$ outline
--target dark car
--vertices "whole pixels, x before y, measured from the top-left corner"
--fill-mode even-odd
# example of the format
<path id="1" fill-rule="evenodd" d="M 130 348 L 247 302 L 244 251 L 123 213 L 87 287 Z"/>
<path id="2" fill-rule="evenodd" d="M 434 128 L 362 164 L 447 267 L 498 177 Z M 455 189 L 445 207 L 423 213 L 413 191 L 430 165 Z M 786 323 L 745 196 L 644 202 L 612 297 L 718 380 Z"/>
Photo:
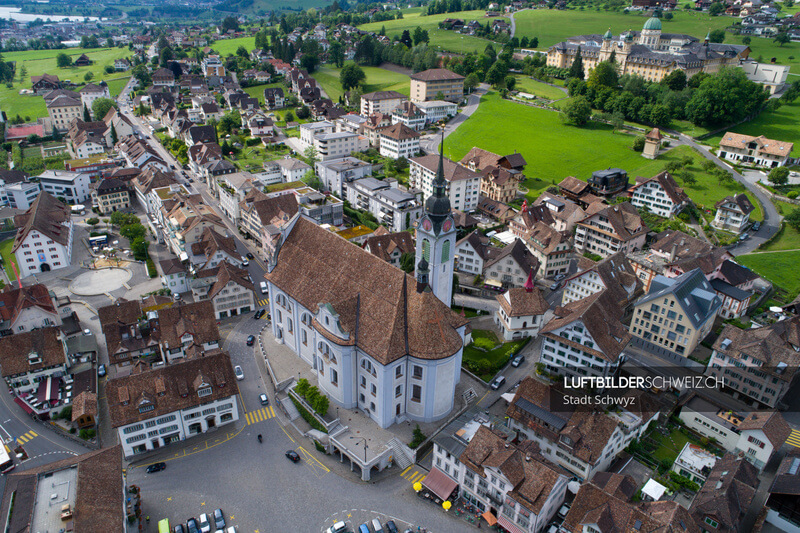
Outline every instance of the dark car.
<path id="1" fill-rule="evenodd" d="M 394 520 L 390 520 L 386 522 L 386 528 L 388 533 L 398 533 L 398 529 L 393 521 Z"/>
<path id="2" fill-rule="evenodd" d="M 149 465 L 146 470 L 147 473 L 153 473 L 161 471 L 165 469 L 167 464 L 163 462 L 160 462 Z"/>
<path id="3" fill-rule="evenodd" d="M 255 319 L 259 319 L 264 316 L 265 313 L 266 315 L 266 310 L 264 309 L 260 309 L 256 311 L 253 318 Z"/>
<path id="4" fill-rule="evenodd" d="M 255 337 L 254 335 L 250 335 L 247 337 L 246 344 L 248 346 L 253 346 L 255 341 Z"/>
<path id="5" fill-rule="evenodd" d="M 219 531 L 225 528 L 225 522 L 222 510 L 217 508 L 213 513 L 213 517 L 215 526 Z"/>
<path id="6" fill-rule="evenodd" d="M 515 368 L 520 366 L 525 360 L 525 356 L 523 355 L 517 355 L 513 360 L 511 364 Z"/>
<path id="7" fill-rule="evenodd" d="M 269 400 L 267 395 L 262 393 L 259 397 L 259 400 L 262 406 L 263 404 L 264 406 L 269 405 Z"/>
<path id="8" fill-rule="evenodd" d="M 176 524 L 173 529 L 173 533 L 186 533 L 186 531 L 185 527 L 181 524 Z"/>
<path id="9" fill-rule="evenodd" d="M 292 462 L 296 463 L 300 461 L 300 457 L 294 450 L 290 450 L 285 453 L 286 457 L 290 459 Z"/>
<path id="10" fill-rule="evenodd" d="M 253 259 L 255 258 L 253 254 L 251 252 L 247 252 L 246 255 L 247 258 L 252 260 Z"/>
<path id="11" fill-rule="evenodd" d="M 196 518 L 192 518 L 188 519 L 187 524 L 188 533 L 199 533 L 199 526 L 198 522 Z"/>

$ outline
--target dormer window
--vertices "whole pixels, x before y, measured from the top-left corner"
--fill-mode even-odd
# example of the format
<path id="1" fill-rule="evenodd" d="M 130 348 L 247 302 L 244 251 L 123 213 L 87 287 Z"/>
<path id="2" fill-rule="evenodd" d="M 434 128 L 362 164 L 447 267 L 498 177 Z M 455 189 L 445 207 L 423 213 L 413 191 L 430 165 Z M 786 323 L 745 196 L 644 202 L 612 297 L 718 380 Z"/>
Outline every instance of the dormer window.
<path id="1" fill-rule="evenodd" d="M 572 439 L 566 435 L 562 435 L 560 438 L 560 442 L 565 445 L 569 447 L 572 447 L 574 443 Z"/>
<path id="2" fill-rule="evenodd" d="M 37 352 L 36 352 L 31 351 L 28 355 L 28 360 L 29 364 L 33 365 L 42 363 L 42 360 L 40 356 Z"/>
<path id="3" fill-rule="evenodd" d="M 197 392 L 199 397 L 203 397 L 208 396 L 212 394 L 212 390 L 210 386 L 200 388 Z"/>
<path id="4" fill-rule="evenodd" d="M 155 405 L 148 403 L 147 404 L 141 405 L 138 409 L 139 413 L 143 413 L 151 411 L 155 409 Z"/>

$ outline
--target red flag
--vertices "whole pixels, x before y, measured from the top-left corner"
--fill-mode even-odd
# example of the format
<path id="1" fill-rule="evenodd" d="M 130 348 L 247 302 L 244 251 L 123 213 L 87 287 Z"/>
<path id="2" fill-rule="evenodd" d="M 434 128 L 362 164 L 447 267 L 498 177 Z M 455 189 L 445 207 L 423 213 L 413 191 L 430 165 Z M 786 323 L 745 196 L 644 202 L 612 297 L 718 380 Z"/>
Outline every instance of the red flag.
<path id="1" fill-rule="evenodd" d="M 21 288 L 21 283 L 20 279 L 15 262 L 9 259 L 9 261 L 15 274 L 19 288 Z"/>

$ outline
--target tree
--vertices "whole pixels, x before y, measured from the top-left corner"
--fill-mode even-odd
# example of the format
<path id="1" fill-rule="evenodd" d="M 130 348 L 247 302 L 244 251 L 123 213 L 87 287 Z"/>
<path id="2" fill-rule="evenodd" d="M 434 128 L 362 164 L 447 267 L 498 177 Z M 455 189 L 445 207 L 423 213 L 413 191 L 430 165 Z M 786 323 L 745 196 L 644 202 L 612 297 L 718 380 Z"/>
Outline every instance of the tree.
<path id="1" fill-rule="evenodd" d="M 464 88 L 469 94 L 478 86 L 480 82 L 478 77 L 476 73 L 472 72 L 466 76 L 464 83 Z"/>
<path id="2" fill-rule="evenodd" d="M 323 189 L 324 185 L 320 178 L 317 176 L 313 170 L 308 170 L 305 175 L 301 179 L 301 181 L 310 187 L 321 191 Z"/>
<path id="3" fill-rule="evenodd" d="M 676 69 L 662 79 L 661 83 L 667 86 L 670 90 L 675 91 L 680 91 L 685 88 L 687 83 L 687 79 L 685 71 L 681 69 Z"/>
<path id="4" fill-rule="evenodd" d="M 787 44 L 792 41 L 791 40 L 788 33 L 784 31 L 777 34 L 774 39 L 774 42 L 778 42 L 781 47 L 785 44 Z"/>
<path id="5" fill-rule="evenodd" d="M 792 227 L 796 230 L 800 231 L 800 208 L 796 208 L 791 211 L 785 218 L 786 222 Z"/>
<path id="6" fill-rule="evenodd" d="M 521 40 L 520 41 L 520 48 L 524 49 L 529 47 L 530 42 L 527 36 L 523 36 Z"/>
<path id="7" fill-rule="evenodd" d="M 563 111 L 568 121 L 577 126 L 582 126 L 586 124 L 591 116 L 592 109 L 590 104 L 586 97 L 578 95 L 566 103 Z"/>
<path id="8" fill-rule="evenodd" d="M 305 53 L 301 58 L 300 62 L 302 68 L 306 69 L 309 73 L 313 73 L 316 69 L 320 61 L 319 55 L 314 53 Z"/>
<path id="9" fill-rule="evenodd" d="M 295 118 L 293 113 L 291 110 L 287 110 L 284 116 L 284 118 L 285 122 L 289 122 L 294 121 L 294 117 Z"/>
<path id="10" fill-rule="evenodd" d="M 517 80 L 515 76 L 510 75 L 505 77 L 505 85 L 508 90 L 511 91 L 514 89 Z"/>
<path id="11" fill-rule="evenodd" d="M 637 152 L 642 152 L 644 148 L 645 144 L 645 137 L 641 135 L 639 135 L 635 137 L 632 145 L 632 149 Z"/>
<path id="12" fill-rule="evenodd" d="M 768 178 L 771 183 L 778 186 L 787 185 L 790 172 L 789 169 L 783 166 L 779 166 L 772 169 L 769 173 Z"/>
<path id="13" fill-rule="evenodd" d="M 88 82 L 92 79 L 94 75 L 93 72 L 89 71 L 85 73 L 84 77 L 84 81 Z"/>
<path id="14" fill-rule="evenodd" d="M 613 64 L 604 60 L 603 62 L 598 63 L 596 67 L 590 71 L 589 77 L 587 80 L 587 87 L 598 90 L 604 87 L 611 89 L 616 89 L 619 82 L 617 70 Z"/>
<path id="15" fill-rule="evenodd" d="M 23 83 L 27 75 L 27 69 L 24 65 L 20 68 L 19 79 L 20 83 Z"/>
<path id="16" fill-rule="evenodd" d="M 72 66 L 72 58 L 65 53 L 61 52 L 56 57 L 56 63 L 58 68 L 66 68 Z"/>
<path id="17" fill-rule="evenodd" d="M 245 59 L 249 57 L 249 53 L 247 49 L 243 46 L 239 45 L 236 51 L 236 55 Z"/>
<path id="18" fill-rule="evenodd" d="M 701 163 L 700 165 L 703 170 L 707 172 L 710 172 L 717 167 L 714 161 L 708 159 L 704 159 Z"/>
<path id="19" fill-rule="evenodd" d="M 423 42 L 423 32 L 422 27 L 418 26 L 414 29 L 413 38 L 413 44 L 416 46 Z"/>
<path id="20" fill-rule="evenodd" d="M 699 87 L 694 93 L 686 105 L 686 116 L 696 125 L 721 125 L 734 123 L 759 111 L 767 97 L 766 90 L 758 84 L 749 80 L 741 69 L 731 68 L 724 68 L 715 75 L 704 78 Z"/>
<path id="21" fill-rule="evenodd" d="M 296 109 L 296 114 L 297 118 L 302 120 L 307 119 L 310 117 L 310 109 L 305 105 L 302 106 Z"/>
<path id="22" fill-rule="evenodd" d="M 584 71 L 581 54 L 581 49 L 579 45 L 575 57 L 571 66 L 568 74 L 568 78 L 576 78 L 580 80 L 584 80 Z"/>
<path id="23" fill-rule="evenodd" d="M 486 74 L 485 81 L 495 87 L 500 87 L 504 83 L 508 70 L 502 62 L 498 61 L 493 64 Z"/>
<path id="24" fill-rule="evenodd" d="M 742 43 L 745 45 L 749 46 L 751 42 L 751 37 L 749 36 L 744 36 L 742 39 Z"/>
<path id="25" fill-rule="evenodd" d="M 101 222 L 100 221 L 98 218 L 94 217 L 93 217 L 86 220 L 87 225 L 91 226 L 92 228 Z"/>
<path id="26" fill-rule="evenodd" d="M 92 112 L 96 120 L 102 120 L 106 115 L 111 108 L 116 108 L 116 104 L 115 100 L 107 98 L 97 98 L 92 104 Z"/>
<path id="27" fill-rule="evenodd" d="M 408 252 L 402 254 L 400 258 L 400 268 L 405 272 L 410 274 L 414 272 L 415 268 L 415 254 Z"/>
<path id="28" fill-rule="evenodd" d="M 411 38 L 409 30 L 408 31 L 407 29 L 403 31 L 399 41 L 408 48 L 410 49 L 412 46 L 412 38 Z"/>
<path id="29" fill-rule="evenodd" d="M 84 102 L 83 109 L 83 121 L 86 122 L 91 122 L 91 117 L 90 113 Z"/>
<path id="30" fill-rule="evenodd" d="M 695 184 L 697 180 L 692 173 L 688 170 L 684 168 L 677 173 L 677 177 L 682 181 L 684 185 L 690 186 Z"/>
<path id="31" fill-rule="evenodd" d="M 712 16 L 717 16 L 724 12 L 726 10 L 725 9 L 724 5 L 720 2 L 714 2 L 709 8 L 709 14 Z"/>
<path id="32" fill-rule="evenodd" d="M 709 41 L 712 43 L 723 43 L 725 39 L 726 35 L 725 30 L 721 29 L 716 29 L 709 32 Z"/>
<path id="33" fill-rule="evenodd" d="M 366 80 L 366 76 L 362 68 L 354 63 L 347 63 L 340 72 L 339 80 L 344 91 L 348 91 L 362 84 Z"/>
<path id="34" fill-rule="evenodd" d="M 118 135 L 113 121 L 111 125 L 111 129 L 110 133 L 113 145 L 116 145 L 118 141 Z"/>
<path id="35" fill-rule="evenodd" d="M 538 37 L 533 37 L 530 42 L 530 47 L 533 48 L 538 48 L 538 46 L 539 42 Z"/>
<path id="36" fill-rule="evenodd" d="M 160 66 L 166 68 L 170 61 L 174 60 L 174 54 L 171 48 L 168 46 L 159 51 L 158 62 Z"/>
<path id="37" fill-rule="evenodd" d="M 318 155 L 316 150 L 313 146 L 309 146 L 304 152 L 304 159 L 307 164 L 313 168 L 315 167 L 315 163 L 319 160 Z"/>

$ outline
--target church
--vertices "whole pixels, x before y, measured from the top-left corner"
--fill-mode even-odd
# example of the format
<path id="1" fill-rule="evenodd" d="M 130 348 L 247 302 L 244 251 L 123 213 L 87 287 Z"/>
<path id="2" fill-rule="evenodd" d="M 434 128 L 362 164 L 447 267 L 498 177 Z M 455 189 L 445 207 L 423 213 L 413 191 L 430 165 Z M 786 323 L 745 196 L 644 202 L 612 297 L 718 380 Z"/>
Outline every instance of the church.
<path id="1" fill-rule="evenodd" d="M 598 34 L 575 36 L 551 46 L 547 52 L 547 65 L 559 68 L 570 68 L 579 49 L 586 77 L 598 63 L 609 60 L 613 54 L 620 76 L 627 74 L 638 75 L 649 81 L 658 82 L 675 70 L 683 70 L 688 78 L 700 72 L 712 74 L 727 66 L 737 66 L 749 56 L 749 47 L 741 45 L 710 43 L 708 34 L 701 43 L 697 38 L 684 34 L 662 33 L 662 22 L 658 17 L 652 17 L 646 21 L 641 32 L 627 31 L 615 37 L 609 29 L 603 36 Z"/>
<path id="2" fill-rule="evenodd" d="M 454 406 L 455 388 L 459 381 L 467 320 L 450 309 L 454 263 L 455 226 L 450 210 L 440 156 L 439 170 L 434 183 L 434 193 L 428 200 L 417 230 L 416 278 L 297 214 L 282 229 L 281 241 L 268 261 L 266 275 L 273 334 L 278 343 L 283 343 L 312 368 L 317 377 L 318 387 L 335 405 L 349 409 L 359 409 L 383 428 L 402 421 L 430 422 L 446 417 Z"/>

